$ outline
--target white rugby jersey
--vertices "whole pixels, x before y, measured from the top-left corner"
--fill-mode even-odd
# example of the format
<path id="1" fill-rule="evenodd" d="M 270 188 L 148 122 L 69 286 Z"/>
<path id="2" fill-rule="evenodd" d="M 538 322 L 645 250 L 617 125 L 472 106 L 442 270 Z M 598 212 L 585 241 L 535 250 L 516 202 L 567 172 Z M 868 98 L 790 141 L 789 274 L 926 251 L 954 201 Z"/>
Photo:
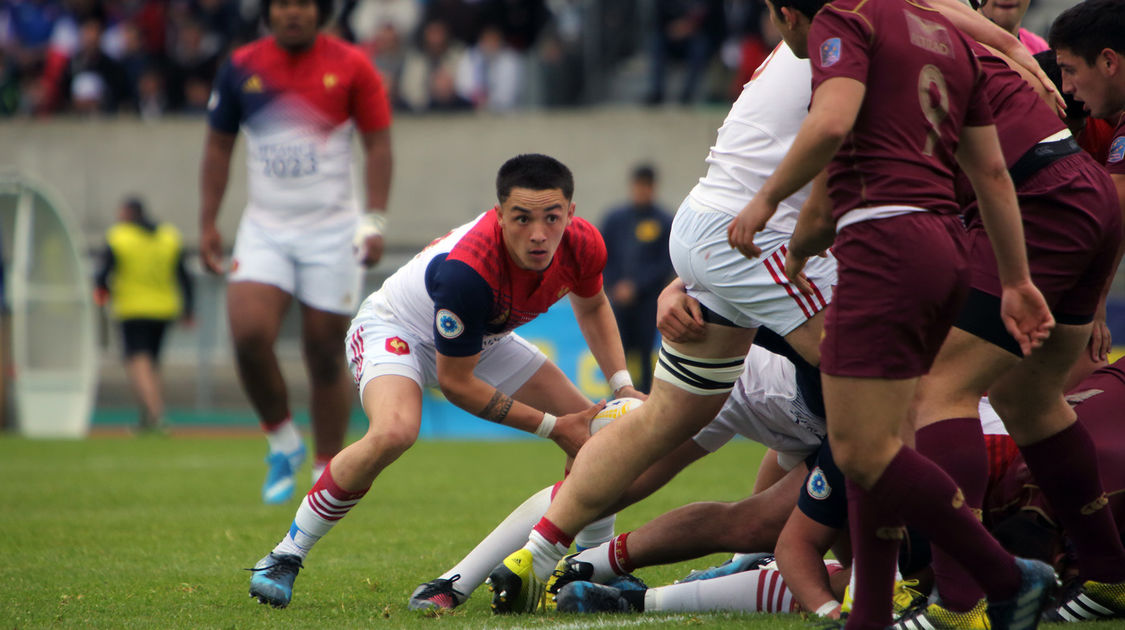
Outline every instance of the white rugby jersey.
<path id="1" fill-rule="evenodd" d="M 811 69 L 808 61 L 797 58 L 785 43 L 780 43 L 755 72 L 731 108 L 706 159 L 708 170 L 688 195 L 695 204 L 734 216 L 747 204 L 777 167 L 791 146 L 807 114 L 811 99 Z M 775 214 L 767 224 L 767 229 L 789 234 L 793 232 L 800 209 L 810 194 L 811 184 L 806 186 L 780 204 Z"/>

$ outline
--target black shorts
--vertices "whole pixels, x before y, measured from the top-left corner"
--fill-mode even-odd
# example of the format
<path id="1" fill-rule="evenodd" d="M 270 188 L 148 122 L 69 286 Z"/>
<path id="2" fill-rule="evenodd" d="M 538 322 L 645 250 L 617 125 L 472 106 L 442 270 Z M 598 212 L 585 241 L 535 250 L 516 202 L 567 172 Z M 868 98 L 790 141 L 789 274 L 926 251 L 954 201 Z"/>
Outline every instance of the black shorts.
<path id="1" fill-rule="evenodd" d="M 168 325 L 168 320 L 142 319 L 121 320 L 124 357 L 128 358 L 136 354 L 146 354 L 152 357 L 155 362 L 159 357 L 165 332 Z"/>
<path id="2" fill-rule="evenodd" d="M 832 529 L 845 529 L 848 522 L 848 509 L 846 489 L 844 476 L 835 464 L 827 439 L 825 439 L 818 450 L 806 458 L 805 462 L 809 471 L 797 503 L 798 508 L 813 521 Z"/>

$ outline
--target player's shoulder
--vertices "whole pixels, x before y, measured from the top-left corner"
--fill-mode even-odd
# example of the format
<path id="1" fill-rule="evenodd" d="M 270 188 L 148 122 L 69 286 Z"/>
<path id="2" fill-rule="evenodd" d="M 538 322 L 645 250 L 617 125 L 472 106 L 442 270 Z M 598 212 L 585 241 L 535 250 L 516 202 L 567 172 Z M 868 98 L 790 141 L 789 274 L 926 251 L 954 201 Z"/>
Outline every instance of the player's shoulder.
<path id="1" fill-rule="evenodd" d="M 321 34 L 319 38 L 319 46 L 321 54 L 328 59 L 334 60 L 338 63 L 353 65 L 372 66 L 371 61 L 367 54 L 358 46 L 333 35 Z"/>
<path id="2" fill-rule="evenodd" d="M 276 47 L 273 41 L 272 37 L 264 37 L 244 44 L 234 49 L 229 56 L 229 62 L 237 66 L 242 67 L 255 62 L 259 63 L 270 57 Z"/>
<path id="3" fill-rule="evenodd" d="M 573 243 L 577 244 L 582 243 L 603 243 L 600 231 L 594 225 L 584 218 L 575 216 L 572 220 L 565 233 L 568 239 Z"/>
<path id="4" fill-rule="evenodd" d="M 564 233 L 564 242 L 566 250 L 577 266 L 582 267 L 589 265 L 600 267 L 604 265 L 607 254 L 605 244 L 601 232 L 590 222 L 580 217 L 574 217 Z"/>

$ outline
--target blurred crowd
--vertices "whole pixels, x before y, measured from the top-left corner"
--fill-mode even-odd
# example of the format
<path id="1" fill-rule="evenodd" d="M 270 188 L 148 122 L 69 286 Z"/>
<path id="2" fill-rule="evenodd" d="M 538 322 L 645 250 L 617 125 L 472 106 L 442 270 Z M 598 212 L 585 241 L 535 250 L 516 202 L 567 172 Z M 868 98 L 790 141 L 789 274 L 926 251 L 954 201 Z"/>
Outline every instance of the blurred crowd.
<path id="1" fill-rule="evenodd" d="M 527 107 L 561 107 L 609 102 L 682 103 L 729 101 L 778 40 L 759 0 L 341 0 L 327 30 L 364 48 L 383 75 L 396 110 L 404 112 L 475 110 L 504 111 Z M 0 116 L 98 115 L 126 113 L 146 118 L 205 112 L 215 72 L 232 49 L 262 35 L 258 0 L 3 0 L 0 4 Z"/>

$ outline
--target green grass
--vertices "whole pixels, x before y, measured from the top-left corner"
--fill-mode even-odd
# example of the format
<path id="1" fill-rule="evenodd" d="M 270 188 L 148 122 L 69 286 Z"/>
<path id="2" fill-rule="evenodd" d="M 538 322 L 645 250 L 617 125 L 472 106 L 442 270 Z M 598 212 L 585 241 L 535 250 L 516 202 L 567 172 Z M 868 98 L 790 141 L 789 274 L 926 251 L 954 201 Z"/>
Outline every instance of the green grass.
<path id="1" fill-rule="evenodd" d="M 422 442 L 380 477 L 365 500 L 315 548 L 298 580 L 293 605 L 282 611 L 259 605 L 247 596 L 248 568 L 284 535 L 297 504 L 265 507 L 259 499 L 264 444 L 260 438 L 96 438 L 83 441 L 34 441 L 6 436 L 0 444 L 0 628 L 80 627 L 85 628 L 453 628 L 693 626 L 794 628 L 805 626 L 799 616 L 751 616 L 715 614 L 611 617 L 533 616 L 502 618 L 491 615 L 484 589 L 450 615 L 426 616 L 406 609 L 405 602 L 416 585 L 446 570 L 528 495 L 557 479 L 562 459 L 553 445 L 533 442 Z M 748 493 L 761 450 L 748 442 L 736 442 L 696 466 L 646 502 L 621 513 L 617 529 L 633 528 L 663 511 L 695 499 L 733 499 Z M 716 563 L 720 556 L 683 565 L 645 569 L 638 573 L 651 584 L 665 584 L 692 568 Z M 307 468 L 299 478 L 301 493 L 308 488 Z"/>

